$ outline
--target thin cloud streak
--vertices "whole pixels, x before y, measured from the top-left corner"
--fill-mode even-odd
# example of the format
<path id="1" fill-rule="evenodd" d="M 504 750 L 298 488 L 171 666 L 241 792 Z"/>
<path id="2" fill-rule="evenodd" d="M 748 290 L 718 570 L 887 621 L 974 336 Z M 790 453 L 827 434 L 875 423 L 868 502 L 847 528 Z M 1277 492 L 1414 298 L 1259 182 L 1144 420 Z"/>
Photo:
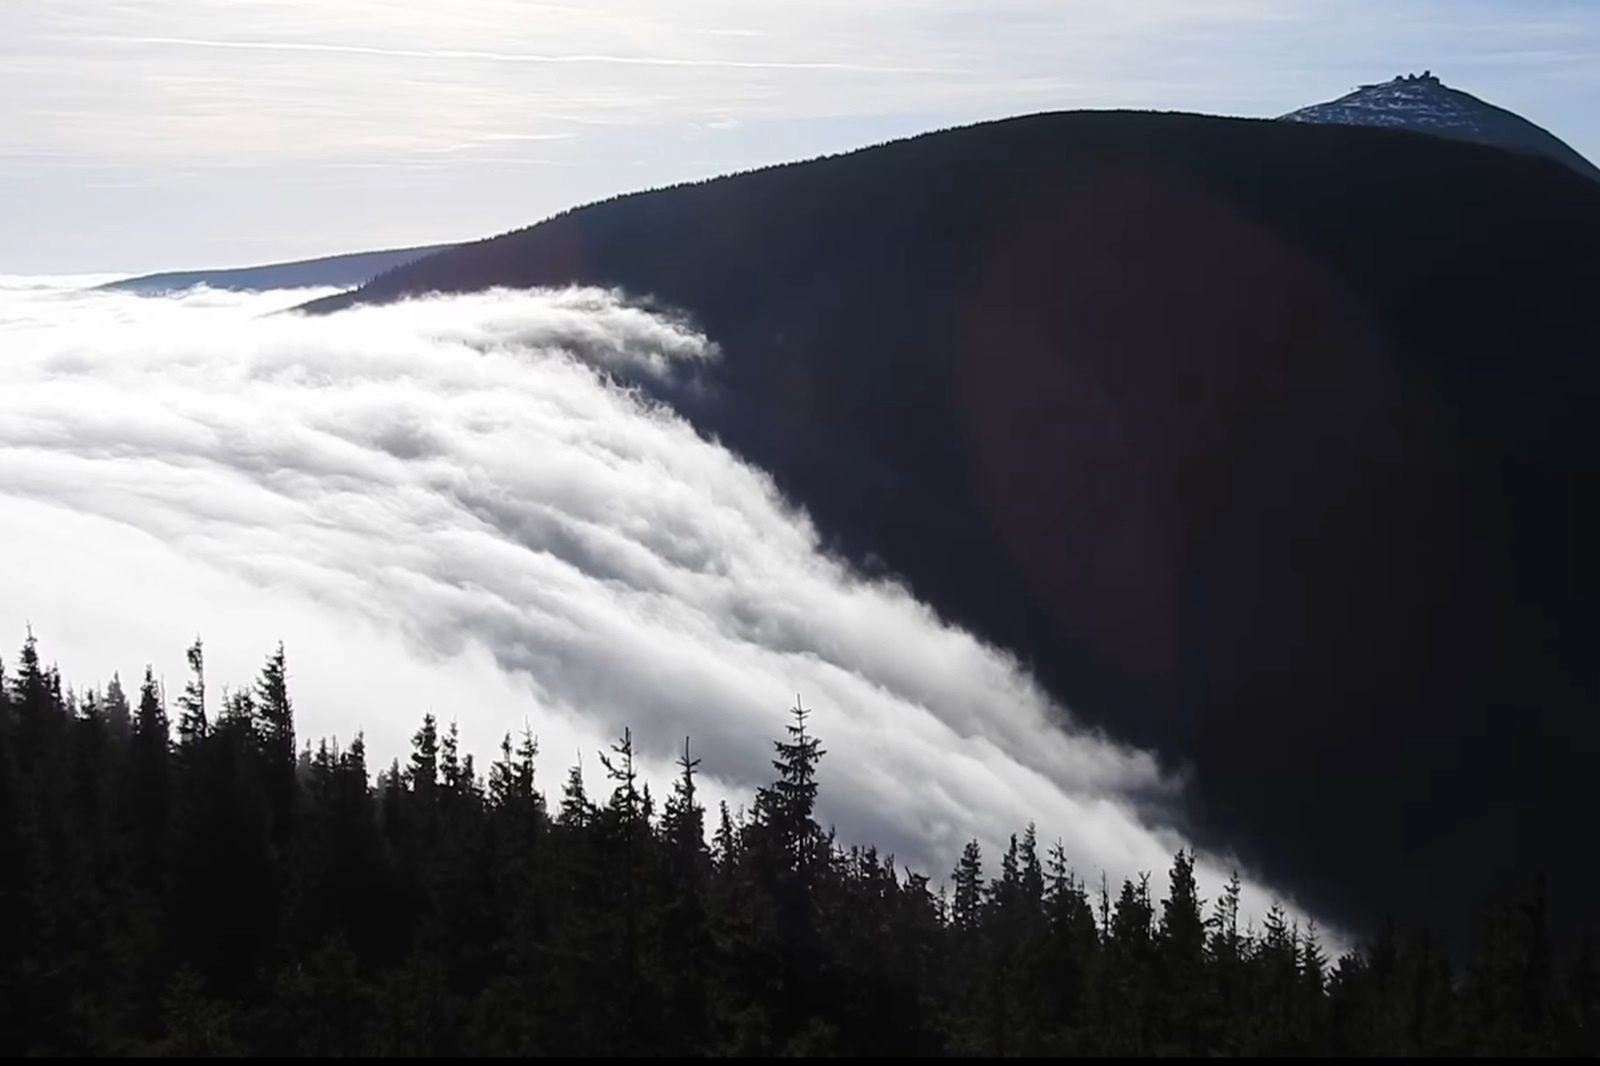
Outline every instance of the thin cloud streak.
<path id="1" fill-rule="evenodd" d="M 310 42 L 215 40 L 174 37 L 105 37 L 84 38 L 95 43 L 107 43 L 282 52 L 328 53 L 412 59 L 477 61 L 503 63 L 560 64 L 594 64 L 678 68 L 847 72 L 852 73 L 954 75 L 969 74 L 973 72 L 955 68 L 871 65 L 822 61 L 780 61 L 593 54 L 566 54 L 513 53 L 464 49 L 410 49 Z"/>

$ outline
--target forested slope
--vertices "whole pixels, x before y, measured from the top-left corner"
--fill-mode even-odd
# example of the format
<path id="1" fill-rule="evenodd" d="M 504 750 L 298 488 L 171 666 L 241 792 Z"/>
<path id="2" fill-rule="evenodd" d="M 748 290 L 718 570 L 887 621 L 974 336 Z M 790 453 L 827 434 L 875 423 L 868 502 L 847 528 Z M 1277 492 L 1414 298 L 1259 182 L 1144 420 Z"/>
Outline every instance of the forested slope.
<path id="1" fill-rule="evenodd" d="M 1451 957 L 1424 928 L 1384 928 L 1362 951 L 1331 960 L 1313 928 L 1295 928 L 1275 906 L 1258 925 L 1241 919 L 1236 881 L 1213 900 L 1199 898 L 1189 854 L 1174 857 L 1167 898 L 1155 900 L 1145 878 L 1109 886 L 1048 843 L 1052 826 L 1022 826 L 999 857 L 969 844 L 946 877 L 906 869 L 871 847 L 837 841 L 813 817 L 818 789 L 828 789 L 827 708 L 796 712 L 774 751 L 774 780 L 742 808 L 706 812 L 696 782 L 698 741 L 685 740 L 678 781 L 658 800 L 634 770 L 632 734 L 617 739 L 588 778 L 575 765 L 558 788 L 548 782 L 533 736 L 507 736 L 498 754 L 477 763 L 430 714 L 420 723 L 409 758 L 371 776 L 363 742 L 298 741 L 287 659 L 280 645 L 253 683 L 227 689 L 206 673 L 202 644 L 190 647 L 184 691 L 169 700 L 148 669 L 141 685 L 69 690 L 29 637 L 0 684 L 0 1053 L 17 1054 L 1255 1054 L 1600 1053 L 1600 959 L 1591 947 L 1552 939 L 1536 882 L 1515 897 L 1485 901 L 1476 947 Z"/>

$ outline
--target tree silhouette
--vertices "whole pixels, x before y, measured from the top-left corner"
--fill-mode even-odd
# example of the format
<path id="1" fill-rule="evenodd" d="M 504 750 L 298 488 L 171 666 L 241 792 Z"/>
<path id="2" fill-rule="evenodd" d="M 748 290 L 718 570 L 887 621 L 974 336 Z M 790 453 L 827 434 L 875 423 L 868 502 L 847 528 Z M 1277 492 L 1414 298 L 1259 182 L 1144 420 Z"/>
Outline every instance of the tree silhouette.
<path id="1" fill-rule="evenodd" d="M 983 1054 L 1594 1054 L 1600 970 L 1592 944 L 1553 944 L 1542 887 L 1488 908 L 1479 950 L 1461 967 L 1424 931 L 1386 927 L 1369 946 L 1328 962 L 1320 931 L 1274 904 L 1248 929 L 1236 873 L 1205 912 L 1192 851 L 1176 853 L 1159 901 L 1145 875 L 1102 887 L 1099 913 L 1059 842 L 1041 858 L 1034 826 L 1005 841 L 996 878 L 985 881 L 979 841 L 968 842 L 944 886 L 865 845 L 844 845 L 816 824 L 820 746 L 798 701 L 750 817 L 722 802 L 709 847 L 698 756 L 686 737 L 670 792 L 658 817 L 628 729 L 601 756 L 612 791 L 597 808 L 573 766 L 553 820 L 535 784 L 536 740 L 505 736 L 483 782 L 456 737 L 425 714 L 404 769 L 397 760 L 371 781 L 365 740 L 308 742 L 292 760 L 293 710 L 281 646 L 251 687 L 223 692 L 212 719 L 198 640 L 174 744 L 155 673 L 147 668 L 125 729 L 117 726 L 120 683 L 67 691 L 29 635 L 13 671 L 0 670 L 0 1051 L 22 1054 Z"/>

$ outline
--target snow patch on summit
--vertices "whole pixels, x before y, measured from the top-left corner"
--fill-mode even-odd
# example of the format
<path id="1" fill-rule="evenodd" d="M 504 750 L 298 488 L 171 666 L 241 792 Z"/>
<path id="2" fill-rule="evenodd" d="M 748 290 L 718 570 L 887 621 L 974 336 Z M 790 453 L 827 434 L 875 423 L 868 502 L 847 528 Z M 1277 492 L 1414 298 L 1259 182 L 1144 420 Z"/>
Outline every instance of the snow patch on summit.
<path id="1" fill-rule="evenodd" d="M 1428 70 L 1419 75 L 1402 75 L 1386 82 L 1360 86 L 1357 90 L 1335 100 L 1309 106 L 1280 116 L 1281 120 L 1325 124 L 1375 126 L 1408 130 L 1495 146 L 1513 151 L 1547 156 L 1599 181 L 1600 171 L 1557 137 L 1521 117 L 1461 91 L 1447 87 Z"/>

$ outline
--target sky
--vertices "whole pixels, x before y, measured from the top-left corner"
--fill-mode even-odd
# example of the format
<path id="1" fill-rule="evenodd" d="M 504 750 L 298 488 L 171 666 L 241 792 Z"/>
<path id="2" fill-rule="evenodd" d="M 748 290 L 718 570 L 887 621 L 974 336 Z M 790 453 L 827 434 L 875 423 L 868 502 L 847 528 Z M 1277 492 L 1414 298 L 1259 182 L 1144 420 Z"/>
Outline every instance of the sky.
<path id="1" fill-rule="evenodd" d="M 1042 110 L 1124 107 L 1271 117 L 1396 74 L 1428 68 L 1453 85 L 1528 117 L 1594 160 L 1600 149 L 1600 4 L 1576 0 L 1117 0 L 750 3 L 746 0 L 583 0 L 571 3 L 476 0 L 3 0 L 0 4 L 0 272 L 125 272 L 226 266 L 489 236 L 608 195 L 853 148 L 945 126 Z"/>

